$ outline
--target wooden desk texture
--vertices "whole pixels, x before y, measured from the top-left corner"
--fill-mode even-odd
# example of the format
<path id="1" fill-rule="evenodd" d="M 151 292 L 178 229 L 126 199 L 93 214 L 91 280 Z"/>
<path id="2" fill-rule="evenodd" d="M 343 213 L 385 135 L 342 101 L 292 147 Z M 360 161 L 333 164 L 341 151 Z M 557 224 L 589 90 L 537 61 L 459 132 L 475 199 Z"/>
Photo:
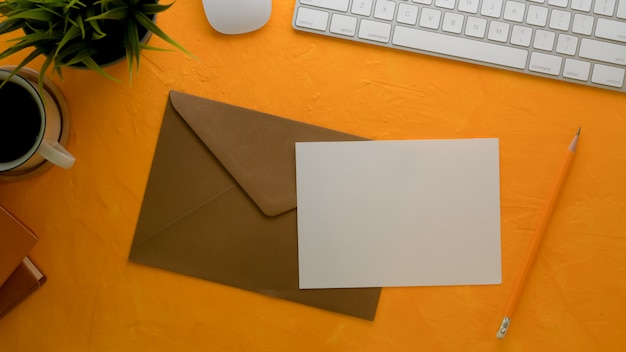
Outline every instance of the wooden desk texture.
<path id="1" fill-rule="evenodd" d="M 64 82 L 54 77 L 67 99 L 71 115 L 71 131 L 68 148 L 78 159 L 72 170 L 53 168 L 29 180 L 0 183 L 0 202 L 36 232 L 40 238 L 31 255 L 47 274 L 49 282 L 0 322 L 0 351 L 543 351 L 626 351 L 626 95 L 456 62 L 300 33 L 290 28 L 294 1 L 275 1 L 270 22 L 258 32 L 230 37 L 215 32 L 205 19 L 201 1 L 179 1 L 157 20 L 164 30 L 197 56 L 197 60 L 178 52 L 143 52 L 139 73 L 129 85 L 125 62 L 108 68 L 107 72 L 123 81 L 115 83 L 89 71 L 64 69 Z M 428 139 L 492 137 L 500 138 L 503 285 L 485 286 L 383 288 L 375 321 L 362 320 L 131 263 L 127 260 L 168 95 L 172 89 L 374 139 Z M 580 125 L 582 131 L 576 156 L 530 278 L 505 341 L 494 338 L 507 297 L 526 256 L 530 241 L 570 141 Z M 149 44 L 168 47 L 162 40 L 153 36 Z M 0 64 L 16 64 L 19 58 L 9 58 Z M 39 68 L 40 60 L 28 66 Z"/>

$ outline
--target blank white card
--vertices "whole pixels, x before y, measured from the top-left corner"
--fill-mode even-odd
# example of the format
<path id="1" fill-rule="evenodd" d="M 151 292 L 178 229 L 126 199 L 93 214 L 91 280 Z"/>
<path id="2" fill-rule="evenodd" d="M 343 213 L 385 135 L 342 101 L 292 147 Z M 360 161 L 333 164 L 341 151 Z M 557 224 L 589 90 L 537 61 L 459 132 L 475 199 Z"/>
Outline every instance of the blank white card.
<path id="1" fill-rule="evenodd" d="M 298 252 L 300 288 L 328 288 L 493 284 L 501 284 L 499 148 L 497 139 L 463 139 L 459 140 L 429 140 L 296 143 L 298 227 Z"/>

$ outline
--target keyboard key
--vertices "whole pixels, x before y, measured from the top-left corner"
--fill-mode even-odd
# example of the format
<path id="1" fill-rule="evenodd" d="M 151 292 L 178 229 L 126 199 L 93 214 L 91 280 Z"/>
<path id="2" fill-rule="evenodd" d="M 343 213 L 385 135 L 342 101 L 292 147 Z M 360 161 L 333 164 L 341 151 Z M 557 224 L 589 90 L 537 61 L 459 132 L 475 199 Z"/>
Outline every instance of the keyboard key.
<path id="1" fill-rule="evenodd" d="M 324 11 L 315 10 L 303 7 L 298 9 L 296 20 L 295 22 L 297 26 L 308 28 L 320 31 L 325 31 L 328 23 L 329 14 Z"/>
<path id="2" fill-rule="evenodd" d="M 577 14 L 575 14 L 574 17 L 572 29 L 572 32 L 579 34 L 587 35 L 591 35 L 593 28 L 594 23 L 594 19 L 592 16 Z"/>
<path id="3" fill-rule="evenodd" d="M 591 10 L 592 4 L 592 0 L 572 0 L 571 4 L 571 8 L 575 10 L 581 11 L 588 12 Z"/>
<path id="4" fill-rule="evenodd" d="M 548 4 L 550 5 L 564 8 L 567 7 L 568 3 L 568 0 L 548 0 Z"/>
<path id="5" fill-rule="evenodd" d="M 566 34 L 559 34 L 556 47 L 556 52 L 559 53 L 569 55 L 575 55 L 578 45 L 578 37 Z"/>
<path id="6" fill-rule="evenodd" d="M 558 10 L 553 10 L 550 16 L 549 28 L 564 31 L 570 30 L 569 29 L 571 18 L 571 13 L 566 11 Z"/>
<path id="7" fill-rule="evenodd" d="M 458 13 L 446 12 L 443 19 L 442 30 L 447 32 L 459 34 L 463 31 L 462 30 L 464 20 L 464 16 Z"/>
<path id="8" fill-rule="evenodd" d="M 491 21 L 489 25 L 488 39 L 494 41 L 505 43 L 508 39 L 508 36 L 510 25 L 507 23 L 495 21 Z"/>
<path id="9" fill-rule="evenodd" d="M 397 21 L 400 23 L 415 25 L 417 22 L 418 10 L 418 6 L 410 5 L 404 3 L 400 3 L 398 8 Z"/>
<path id="10" fill-rule="evenodd" d="M 514 48 L 458 37 L 451 36 L 407 27 L 397 26 L 394 31 L 392 42 L 394 44 L 414 49 L 423 50 L 439 54 L 443 54 L 461 58 L 470 59 L 492 64 L 500 65 L 520 69 L 525 68 L 528 55 L 526 50 Z"/>
<path id="11" fill-rule="evenodd" d="M 589 75 L 591 64 L 588 62 L 572 59 L 566 59 L 565 62 L 563 72 L 563 76 L 568 78 L 575 79 L 581 81 L 586 81 L 589 79 Z"/>
<path id="12" fill-rule="evenodd" d="M 349 3 L 349 0 L 298 0 L 301 4 L 329 9 L 333 10 L 342 11 L 347 11 Z"/>
<path id="13" fill-rule="evenodd" d="M 372 9 L 374 0 L 356 0 L 352 3 L 351 12 L 354 14 L 360 15 L 368 17 L 372 14 L 371 13 Z"/>
<path id="14" fill-rule="evenodd" d="M 556 33 L 542 30 L 537 30 L 535 36 L 533 43 L 533 48 L 541 50 L 550 51 L 553 49 L 555 40 L 555 34 Z"/>
<path id="15" fill-rule="evenodd" d="M 442 8 L 449 9 L 454 9 L 456 4 L 456 0 L 435 0 L 435 6 Z"/>
<path id="16" fill-rule="evenodd" d="M 377 0 L 375 4 L 374 17 L 379 19 L 388 20 L 388 21 L 392 20 L 394 16 L 395 8 L 396 3 L 392 1 L 382 0 Z"/>
<path id="17" fill-rule="evenodd" d="M 561 57 L 542 53 L 536 52 L 532 52 L 529 66 L 529 70 L 555 76 L 557 76 L 560 74 L 562 59 Z"/>
<path id="18" fill-rule="evenodd" d="M 503 1 L 501 0 L 483 0 L 483 4 L 481 8 L 481 14 L 485 16 L 496 18 L 499 18 L 500 16 L 503 5 Z"/>
<path id="19" fill-rule="evenodd" d="M 595 4 L 593 9 L 594 13 L 607 16 L 612 16 L 614 11 L 616 0 L 595 0 Z"/>
<path id="20" fill-rule="evenodd" d="M 618 41 L 626 43 L 626 22 L 621 22 L 600 18 L 597 22 L 595 34 L 596 37 L 601 38 Z"/>
<path id="21" fill-rule="evenodd" d="M 522 23 L 524 16 L 525 9 L 526 5 L 524 3 L 516 1 L 507 1 L 505 5 L 504 15 L 504 19 L 511 21 L 518 22 Z"/>
<path id="22" fill-rule="evenodd" d="M 466 35 L 473 37 L 479 38 L 483 38 L 485 35 L 487 23 L 487 20 L 471 16 L 467 18 L 467 22 L 465 32 Z"/>
<path id="23" fill-rule="evenodd" d="M 534 5 L 530 5 L 529 8 L 526 21 L 528 24 L 542 27 L 546 25 L 548 16 L 548 10 L 546 7 L 542 7 Z"/>
<path id="24" fill-rule="evenodd" d="M 620 18 L 621 19 L 626 19 L 626 0 L 620 0 L 619 3 L 617 10 L 616 17 Z"/>
<path id="25" fill-rule="evenodd" d="M 620 68 L 613 67 L 599 64 L 594 65 L 592 77 L 591 81 L 595 83 L 614 87 L 619 88 L 623 87 L 624 78 L 625 70 Z"/>
<path id="26" fill-rule="evenodd" d="M 419 26 L 421 27 L 433 29 L 438 29 L 439 27 L 441 15 L 441 11 L 433 9 L 427 8 L 423 8 L 421 14 L 419 22 Z"/>
<path id="27" fill-rule="evenodd" d="M 359 38 L 385 43 L 389 42 L 391 30 L 391 25 L 387 23 L 378 22 L 365 19 L 361 21 L 358 35 Z"/>
<path id="28" fill-rule="evenodd" d="M 459 11 L 469 13 L 475 14 L 479 11 L 478 10 L 480 0 L 459 0 L 458 9 Z"/>
<path id="29" fill-rule="evenodd" d="M 331 21 L 330 32 L 343 35 L 350 36 L 354 36 L 356 32 L 357 18 L 349 16 L 337 14 L 333 14 Z"/>
<path id="30" fill-rule="evenodd" d="M 514 45 L 526 47 L 530 46 L 531 41 L 532 37 L 532 33 L 533 33 L 531 28 L 517 25 L 514 25 L 513 28 L 510 42 Z"/>
<path id="31" fill-rule="evenodd" d="M 583 38 L 580 47 L 579 56 L 583 58 L 593 59 L 609 63 L 621 65 L 626 65 L 626 46 L 625 46 Z"/>

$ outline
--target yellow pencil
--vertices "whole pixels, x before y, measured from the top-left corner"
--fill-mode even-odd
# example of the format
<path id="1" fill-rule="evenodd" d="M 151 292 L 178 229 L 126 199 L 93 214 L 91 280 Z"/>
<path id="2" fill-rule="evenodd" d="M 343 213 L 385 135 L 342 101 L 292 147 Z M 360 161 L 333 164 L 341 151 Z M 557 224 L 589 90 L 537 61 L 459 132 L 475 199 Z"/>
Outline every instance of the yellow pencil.
<path id="1" fill-rule="evenodd" d="M 557 181 L 548 199 L 544 213 L 539 226 L 535 231 L 533 241 L 531 244 L 530 251 L 521 273 L 518 279 L 514 285 L 504 310 L 504 317 L 500 327 L 496 335 L 497 338 L 502 339 L 504 338 L 511 322 L 511 318 L 515 310 L 526 282 L 529 276 L 532 267 L 539 250 L 540 245 L 552 213 L 555 206 L 561 189 L 566 177 L 575 152 L 581 128 L 580 127 L 568 148 L 567 156 L 558 176 Z"/>

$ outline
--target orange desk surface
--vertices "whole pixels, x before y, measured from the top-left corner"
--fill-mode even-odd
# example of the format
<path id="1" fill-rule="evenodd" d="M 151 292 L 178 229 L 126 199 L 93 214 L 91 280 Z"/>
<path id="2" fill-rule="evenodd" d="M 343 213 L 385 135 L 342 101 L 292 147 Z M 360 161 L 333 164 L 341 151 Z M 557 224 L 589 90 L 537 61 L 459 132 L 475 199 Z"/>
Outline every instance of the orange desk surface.
<path id="1" fill-rule="evenodd" d="M 67 98 L 71 114 L 71 132 L 68 148 L 78 159 L 72 170 L 53 168 L 30 180 L 0 183 L 0 202 L 36 232 L 40 238 L 31 255 L 50 278 L 40 290 L 0 321 L 0 351 L 504 351 L 626 351 L 626 95 L 477 66 L 301 33 L 290 28 L 294 0 L 275 1 L 270 23 L 255 33 L 237 36 L 219 35 L 206 22 L 201 1 L 179 1 L 157 20 L 164 30 L 196 55 L 197 60 L 178 52 L 143 52 L 140 71 L 129 86 L 125 62 L 106 69 L 123 82 L 116 83 L 89 71 L 64 69 L 64 81 L 54 78 Z M 127 262 L 168 93 L 173 89 L 375 139 L 422 139 L 492 137 L 500 138 L 503 284 L 486 286 L 383 288 L 375 321 L 366 321 Z M 569 143 L 580 125 L 582 132 L 576 156 L 530 278 L 505 341 L 495 339 L 505 302 L 524 260 L 533 233 Z M 151 38 L 150 45 L 167 46 L 158 38 Z M 0 64 L 17 64 L 16 57 Z"/>

